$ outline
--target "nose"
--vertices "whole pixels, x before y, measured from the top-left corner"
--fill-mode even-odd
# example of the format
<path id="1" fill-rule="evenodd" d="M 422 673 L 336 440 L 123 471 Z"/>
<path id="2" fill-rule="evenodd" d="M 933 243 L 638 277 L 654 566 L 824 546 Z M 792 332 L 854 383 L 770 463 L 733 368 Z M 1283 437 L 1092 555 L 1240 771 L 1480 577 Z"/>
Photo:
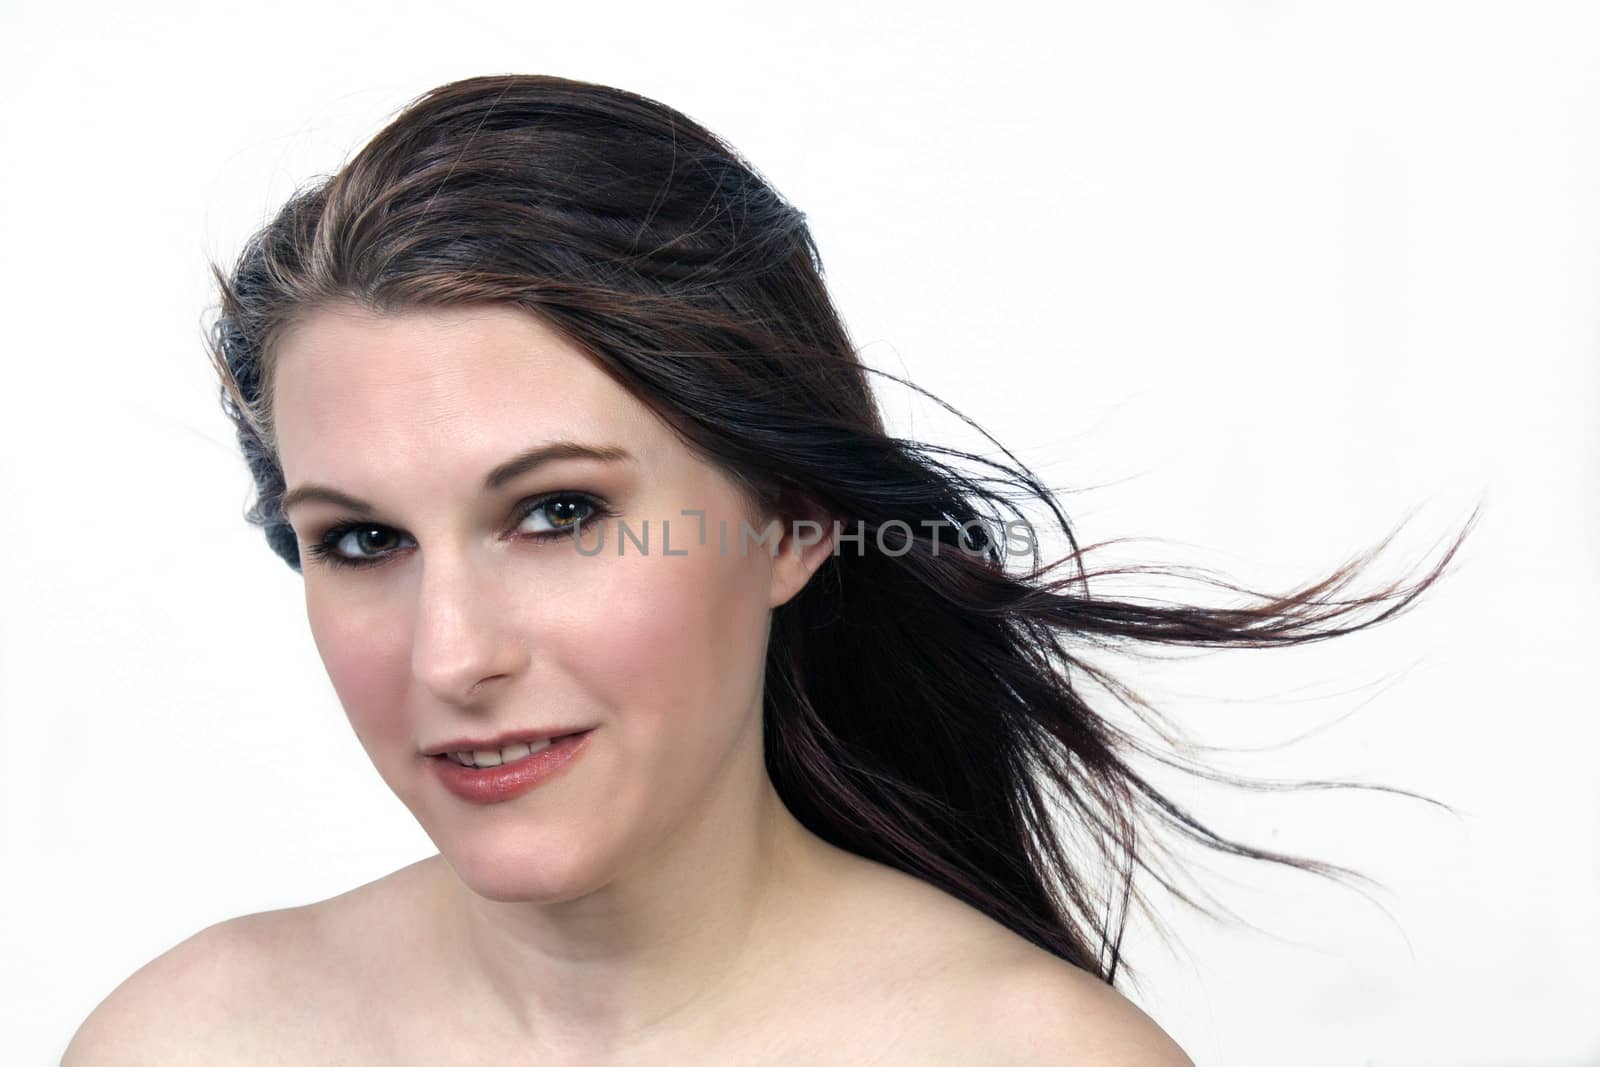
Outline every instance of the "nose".
<path id="1" fill-rule="evenodd" d="M 464 555 L 445 559 L 436 556 L 423 562 L 418 590 L 412 642 L 411 663 L 415 681 L 440 702 L 463 706 L 486 696 L 477 690 L 491 681 L 515 676 L 523 669 L 528 650 L 518 635 L 508 604 L 503 601 L 504 580 L 487 561 L 476 562 Z"/>

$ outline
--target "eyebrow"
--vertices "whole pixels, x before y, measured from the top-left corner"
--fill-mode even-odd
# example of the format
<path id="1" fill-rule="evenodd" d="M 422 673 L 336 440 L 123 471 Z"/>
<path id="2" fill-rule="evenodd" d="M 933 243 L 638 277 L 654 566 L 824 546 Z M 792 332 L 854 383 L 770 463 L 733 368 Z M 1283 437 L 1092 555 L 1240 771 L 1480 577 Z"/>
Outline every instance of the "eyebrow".
<path id="1" fill-rule="evenodd" d="M 532 447 L 498 465 L 487 474 L 483 483 L 484 491 L 492 491 L 544 464 L 560 460 L 581 458 L 614 462 L 635 462 L 635 457 L 622 447 L 608 445 L 590 445 L 568 440 L 562 440 Z M 298 503 L 317 501 L 333 504 L 364 515 L 373 513 L 376 509 L 368 503 L 330 486 L 314 483 L 305 483 L 285 493 L 280 501 L 279 510 L 285 514 Z"/>

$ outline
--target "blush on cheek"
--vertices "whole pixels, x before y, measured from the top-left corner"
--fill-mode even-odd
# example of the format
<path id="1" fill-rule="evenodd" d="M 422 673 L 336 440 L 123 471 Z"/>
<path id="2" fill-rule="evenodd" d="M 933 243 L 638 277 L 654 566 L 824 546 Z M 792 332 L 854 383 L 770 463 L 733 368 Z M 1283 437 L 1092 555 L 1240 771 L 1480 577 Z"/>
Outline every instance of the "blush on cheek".
<path id="1" fill-rule="evenodd" d="M 365 619 L 314 608 L 311 612 L 312 635 L 331 683 L 352 726 L 365 747 L 373 740 L 402 735 L 407 726 L 395 712 L 404 705 L 409 660 L 403 647 L 386 645 L 381 639 L 383 632 L 394 632 L 394 626 L 374 626 Z"/>
<path id="2" fill-rule="evenodd" d="M 618 568 L 607 594 L 596 598 L 601 631 L 590 634 L 589 649 L 596 666 L 585 673 L 593 678 L 612 677 L 635 698 L 657 692 L 688 713 L 693 706 L 709 711 L 735 695 L 747 697 L 739 680 L 749 677 L 749 660 L 760 655 L 760 641 L 765 640 L 766 604 L 757 581 L 759 561 L 740 560 L 733 551 L 721 558 L 713 545 L 693 549 L 688 557 L 639 557 Z"/>
<path id="3" fill-rule="evenodd" d="M 731 742 L 759 689 L 768 616 L 760 569 L 766 561 L 739 559 L 735 552 L 720 557 L 713 542 L 709 549 L 696 546 L 687 557 L 645 556 L 607 560 L 604 586 L 588 602 L 594 606 L 584 628 L 583 663 L 571 665 L 617 714 L 631 720 L 626 726 L 656 732 L 664 748 L 692 744 L 702 749 Z"/>

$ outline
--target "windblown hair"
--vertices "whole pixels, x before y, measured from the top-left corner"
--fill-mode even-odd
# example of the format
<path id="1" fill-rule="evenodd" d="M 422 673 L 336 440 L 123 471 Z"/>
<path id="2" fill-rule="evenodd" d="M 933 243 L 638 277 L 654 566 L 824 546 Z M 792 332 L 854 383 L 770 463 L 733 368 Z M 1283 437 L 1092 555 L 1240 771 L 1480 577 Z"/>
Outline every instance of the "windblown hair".
<path id="1" fill-rule="evenodd" d="M 1204 911 L 1156 855 L 1171 857 L 1162 836 L 1339 879 L 1364 877 L 1348 868 L 1250 846 L 1216 834 L 1138 774 L 1130 758 L 1142 754 L 1193 774 L 1252 788 L 1282 788 L 1215 772 L 1183 757 L 1161 713 L 1071 649 L 1149 644 L 1262 647 L 1321 641 L 1395 617 L 1440 575 L 1478 518 L 1476 510 L 1441 561 L 1415 585 L 1339 598 L 1376 549 L 1303 590 L 1228 609 L 1129 602 L 1090 596 L 1090 578 L 1158 568 L 1094 571 L 1051 490 L 998 442 L 1009 463 L 891 435 L 823 278 L 822 263 L 804 217 L 727 144 L 679 112 L 628 91 L 548 76 L 470 77 L 424 93 L 333 175 L 297 192 L 248 243 L 230 273 L 211 265 L 222 299 L 206 343 L 258 494 L 246 517 L 294 570 L 301 569 L 296 539 L 279 506 L 285 484 L 275 445 L 271 404 L 274 343 L 287 327 L 320 308 L 349 303 L 377 313 L 478 304 L 516 305 L 556 327 L 745 491 L 755 514 L 793 518 L 817 506 L 863 537 L 834 551 L 804 589 L 775 611 L 764 680 L 764 757 L 777 793 L 800 822 L 832 844 L 913 874 L 974 906 L 1034 944 L 1115 985 L 1130 905 L 1152 912 L 1140 873 Z M 1072 549 L 1063 559 L 1014 568 L 993 532 L 1006 514 L 1027 521 L 1017 500 L 1043 506 Z M 1157 746 L 1088 706 L 1078 679 L 1095 680 L 1170 744 Z M 1353 782 L 1299 784 L 1387 789 Z"/>

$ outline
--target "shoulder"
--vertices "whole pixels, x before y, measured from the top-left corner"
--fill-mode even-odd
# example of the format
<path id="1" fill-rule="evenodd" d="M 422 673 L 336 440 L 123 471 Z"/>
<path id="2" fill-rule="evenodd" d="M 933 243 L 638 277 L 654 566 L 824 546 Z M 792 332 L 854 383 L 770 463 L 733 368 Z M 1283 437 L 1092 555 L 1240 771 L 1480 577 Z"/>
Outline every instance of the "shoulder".
<path id="1" fill-rule="evenodd" d="M 388 991 L 381 981 L 397 969 L 402 950 L 415 948 L 421 936 L 416 919 L 430 867 L 422 861 L 326 900 L 232 918 L 203 929 L 144 965 L 121 983 L 84 1020 L 67 1049 L 61 1067 L 212 1066 L 219 1062 L 326 1062 L 329 1041 L 353 1048 L 370 1038 L 375 990 Z M 403 985 L 417 976 L 409 971 L 400 976 Z"/>
<path id="2" fill-rule="evenodd" d="M 255 1030 L 261 1006 L 276 977 L 272 949 L 281 942 L 283 932 L 298 924 L 290 909 L 232 918 L 199 931 L 136 970 L 100 1002 L 78 1028 L 64 1054 L 60 1067 L 155 1065 L 175 1067 L 216 1063 L 219 1048 L 238 1050 Z"/>
<path id="3" fill-rule="evenodd" d="M 974 1003 L 984 1021 L 982 1037 L 990 1062 L 1026 1067 L 1079 1063 L 1099 1067 L 1194 1067 L 1193 1062 L 1161 1027 L 1120 992 L 1097 977 L 1030 945 L 1031 953 L 990 969 L 974 987 Z"/>
<path id="4" fill-rule="evenodd" d="M 906 873 L 880 867 L 871 873 L 879 884 L 875 903 L 859 909 L 905 948 L 893 954 L 894 984 L 922 990 L 920 1017 L 937 1021 L 929 1034 L 947 1053 L 960 1049 L 962 1061 L 1022 1067 L 1082 1064 L 1097 1067 L 1194 1067 L 1193 1062 L 1163 1029 L 1123 994 L 1097 977 L 1042 949 L 978 909 Z"/>

